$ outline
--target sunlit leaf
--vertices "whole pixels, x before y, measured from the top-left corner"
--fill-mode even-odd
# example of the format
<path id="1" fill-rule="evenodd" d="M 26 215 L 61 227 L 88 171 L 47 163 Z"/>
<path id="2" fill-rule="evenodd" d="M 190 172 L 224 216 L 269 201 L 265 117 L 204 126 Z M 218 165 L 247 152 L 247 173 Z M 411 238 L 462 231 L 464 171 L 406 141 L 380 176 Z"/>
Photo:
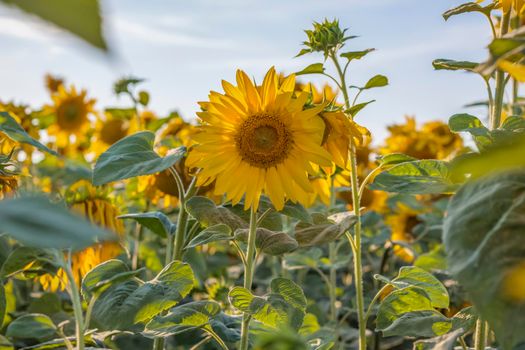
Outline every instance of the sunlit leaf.
<path id="1" fill-rule="evenodd" d="M 7 136 L 15 141 L 28 144 L 33 146 L 41 151 L 57 156 L 58 154 L 30 136 L 17 122 L 10 114 L 9 112 L 2 111 L 0 114 L 0 131 L 6 134 Z"/>
<path id="2" fill-rule="evenodd" d="M 323 63 L 315 63 L 308 66 L 302 70 L 298 72 L 295 73 L 295 75 L 300 76 L 298 75 L 315 74 L 319 74 L 324 72 L 324 70 Z"/>

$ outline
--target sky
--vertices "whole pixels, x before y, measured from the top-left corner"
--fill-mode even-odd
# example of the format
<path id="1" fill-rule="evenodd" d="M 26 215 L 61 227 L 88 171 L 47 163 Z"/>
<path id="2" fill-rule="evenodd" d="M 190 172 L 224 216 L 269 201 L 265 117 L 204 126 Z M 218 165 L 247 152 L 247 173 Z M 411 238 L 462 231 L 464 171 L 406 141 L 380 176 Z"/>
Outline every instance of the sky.
<path id="1" fill-rule="evenodd" d="M 358 115 L 357 121 L 371 130 L 377 142 L 385 136 L 387 125 L 403 121 L 405 115 L 415 116 L 418 121 L 441 119 L 446 121 L 452 114 L 468 112 L 485 118 L 485 110 L 464 107 L 469 103 L 486 99 L 485 87 L 479 75 L 460 72 L 434 71 L 431 62 L 437 58 L 482 61 L 488 56 L 485 48 L 490 41 L 490 30 L 487 22 L 480 14 L 470 14 L 454 17 L 445 22 L 440 14 L 464 1 L 450 0 L 213 0 L 172 1 L 164 0 L 102 0 L 105 32 L 113 53 L 110 58 L 63 32 L 4 6 L 0 7 L 0 40 L 2 51 L 0 58 L 0 99 L 40 105 L 50 101 L 43 83 L 44 73 L 50 73 L 64 77 L 67 82 L 88 90 L 89 96 L 97 99 L 97 106 L 127 106 L 124 98 L 117 99 L 112 92 L 112 83 L 123 76 L 130 75 L 147 79 L 142 87 L 151 93 L 151 109 L 161 114 L 177 109 L 188 120 L 194 119 L 198 101 L 205 101 L 210 90 L 220 90 L 221 79 L 233 81 L 236 69 L 242 69 L 259 81 L 271 66 L 284 73 L 294 73 L 312 63 L 322 62 L 323 57 L 317 54 L 294 58 L 306 37 L 303 30 L 311 27 L 312 21 L 339 18 L 341 26 L 349 28 L 348 34 L 360 36 L 348 42 L 345 48 L 349 51 L 376 48 L 374 52 L 350 66 L 348 84 L 364 85 L 368 79 L 376 74 L 386 75 L 390 82 L 389 86 L 364 92 L 359 101 L 376 100 Z M 326 80 L 308 75 L 308 81 L 320 84 Z"/>

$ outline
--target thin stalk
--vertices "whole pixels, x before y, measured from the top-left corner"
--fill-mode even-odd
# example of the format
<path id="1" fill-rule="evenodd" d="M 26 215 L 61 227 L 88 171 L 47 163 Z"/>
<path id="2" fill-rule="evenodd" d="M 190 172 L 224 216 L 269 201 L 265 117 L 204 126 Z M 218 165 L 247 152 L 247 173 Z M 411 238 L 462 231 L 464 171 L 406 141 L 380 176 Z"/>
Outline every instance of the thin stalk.
<path id="1" fill-rule="evenodd" d="M 255 247 L 257 224 L 257 213 L 252 206 L 250 214 L 250 221 L 248 237 L 246 257 L 246 262 L 244 268 L 244 286 L 247 290 L 251 290 L 252 286 L 253 278 L 254 268 L 253 264 L 256 247 Z M 248 350 L 249 326 L 251 320 L 251 316 L 245 313 L 243 316 L 241 328 L 241 333 L 240 350 Z"/>
<path id="2" fill-rule="evenodd" d="M 361 226 L 360 207 L 359 184 L 357 173 L 357 161 L 355 145 L 352 138 L 350 138 L 351 142 L 349 151 L 351 178 L 352 200 L 353 208 L 357 221 L 354 227 L 355 236 L 353 242 L 349 239 L 350 244 L 354 246 L 354 272 L 355 280 L 356 302 L 359 330 L 359 350 L 366 350 L 367 346 L 366 331 L 366 323 L 364 306 L 363 285 L 363 278 L 361 250 Z M 349 109 L 350 105 L 345 77 L 338 61 L 337 55 L 333 52 L 330 56 L 338 73 L 343 87 L 342 91 L 345 101 L 345 108 Z"/>
<path id="3" fill-rule="evenodd" d="M 335 243 L 330 241 L 329 246 L 329 255 L 330 265 L 329 276 L 330 276 L 328 289 L 329 287 L 330 307 L 330 318 L 336 325 L 337 321 L 337 314 L 336 301 L 337 303 L 336 294 L 336 287 L 337 283 L 336 274 L 336 270 L 334 266 L 334 262 L 336 258 L 335 249 Z"/>
<path id="4" fill-rule="evenodd" d="M 211 336 L 207 336 L 189 349 L 190 350 L 196 350 L 203 345 L 209 342 L 212 338 Z"/>
<path id="5" fill-rule="evenodd" d="M 520 108 L 518 104 L 518 97 L 519 87 L 519 83 L 514 77 L 512 80 L 512 111 L 513 115 L 519 115 L 520 113 Z"/>
<path id="6" fill-rule="evenodd" d="M 91 317 L 93 308 L 97 299 L 97 297 L 93 296 L 90 301 L 87 308 L 84 323 L 84 332 L 86 332 L 88 330 Z"/>
<path id="7" fill-rule="evenodd" d="M 179 201 L 180 203 L 176 231 L 174 235 L 168 243 L 166 258 L 166 265 L 174 260 L 180 260 L 182 256 L 185 234 L 187 218 L 187 213 L 185 209 L 185 193 L 183 183 L 177 171 L 171 166 L 170 171 L 176 182 L 179 195 Z M 173 254 L 172 251 L 172 245 L 173 247 Z"/>
<path id="8" fill-rule="evenodd" d="M 211 327 L 207 327 L 203 329 L 219 344 L 219 346 L 224 350 L 229 350 L 229 349 L 222 339 L 215 333 Z"/>
<path id="9" fill-rule="evenodd" d="M 501 117 L 503 106 L 503 100 L 505 89 L 505 74 L 503 70 L 497 68 L 495 78 L 496 82 L 495 91 L 495 95 L 493 112 L 490 118 L 490 125 L 491 129 L 496 129 L 500 126 L 501 122 Z M 503 14 L 503 17 L 501 21 L 500 33 L 499 37 L 503 36 L 508 32 L 510 19 L 510 11 Z"/>
<path id="10" fill-rule="evenodd" d="M 484 350 L 486 346 L 486 328 L 485 330 L 486 325 L 484 321 L 479 318 L 477 319 L 476 326 L 474 342 L 474 346 L 476 350 Z"/>
<path id="11" fill-rule="evenodd" d="M 84 324 L 82 306 L 79 291 L 71 269 L 71 250 L 68 255 L 68 261 L 64 265 L 64 269 L 68 278 L 68 288 L 67 288 L 71 298 L 75 319 L 76 326 L 76 330 L 77 350 L 84 350 L 85 346 L 84 339 Z"/>

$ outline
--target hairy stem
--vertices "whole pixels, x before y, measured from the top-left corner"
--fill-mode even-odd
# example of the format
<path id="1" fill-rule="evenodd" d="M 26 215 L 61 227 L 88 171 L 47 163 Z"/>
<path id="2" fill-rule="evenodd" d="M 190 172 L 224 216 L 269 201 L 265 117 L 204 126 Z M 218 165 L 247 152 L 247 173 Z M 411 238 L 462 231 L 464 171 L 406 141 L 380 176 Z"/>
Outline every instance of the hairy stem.
<path id="1" fill-rule="evenodd" d="M 254 259 L 256 247 L 255 247 L 257 224 L 257 213 L 252 206 L 250 214 L 250 221 L 247 246 L 247 251 L 245 256 L 246 262 L 244 268 L 244 288 L 245 288 L 251 291 L 253 279 L 254 269 Z M 249 326 L 251 320 L 251 316 L 245 313 L 243 316 L 241 328 L 241 333 L 240 350 L 248 350 Z"/>
<path id="2" fill-rule="evenodd" d="M 490 125 L 491 129 L 496 129 L 500 126 L 501 122 L 501 117 L 503 106 L 503 100 L 505 89 L 505 74 L 503 70 L 497 69 L 495 77 L 496 82 L 494 103 L 493 112 L 490 117 Z M 510 19 L 510 11 L 503 14 L 503 17 L 501 21 L 500 33 L 500 37 L 504 36 L 508 32 Z"/>
<path id="3" fill-rule="evenodd" d="M 69 254 L 68 261 L 64 265 L 64 269 L 68 278 L 68 288 L 67 288 L 71 298 L 75 319 L 76 326 L 76 330 L 77 350 L 84 350 L 85 346 L 84 337 L 84 324 L 82 306 L 79 291 L 71 269 L 71 251 Z"/>
<path id="4" fill-rule="evenodd" d="M 356 301 L 359 329 L 359 350 L 366 350 L 367 346 L 366 331 L 366 325 L 364 301 L 363 290 L 363 278 L 361 250 L 361 226 L 360 207 L 359 184 L 357 173 L 357 165 L 356 148 L 352 138 L 350 138 L 351 141 L 349 153 L 351 177 L 352 201 L 353 208 L 357 221 L 354 227 L 355 236 L 353 242 L 349 238 L 349 243 L 354 245 L 354 271 L 355 281 Z M 332 52 L 330 56 L 339 75 L 341 81 L 342 91 L 345 102 L 345 107 L 348 111 L 350 104 L 345 76 L 342 70 L 335 52 Z"/>

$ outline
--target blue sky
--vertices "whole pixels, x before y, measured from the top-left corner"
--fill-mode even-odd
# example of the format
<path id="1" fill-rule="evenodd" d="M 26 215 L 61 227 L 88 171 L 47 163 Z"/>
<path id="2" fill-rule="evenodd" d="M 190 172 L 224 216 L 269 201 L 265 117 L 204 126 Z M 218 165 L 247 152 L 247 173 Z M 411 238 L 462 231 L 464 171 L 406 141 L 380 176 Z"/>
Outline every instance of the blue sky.
<path id="1" fill-rule="evenodd" d="M 484 48 L 490 40 L 490 31 L 486 19 L 476 14 L 455 17 L 446 22 L 440 17 L 444 11 L 463 2 L 451 0 L 206 0 L 179 1 L 157 0 L 103 0 L 106 30 L 116 58 L 110 59 L 54 28 L 31 20 L 8 8 L 0 7 L 0 40 L 3 49 L 0 58 L 0 98 L 35 104 L 45 103 L 49 100 L 43 84 L 43 75 L 48 72 L 65 77 L 68 82 L 87 89 L 92 97 L 98 98 L 98 107 L 125 104 L 112 96 L 112 83 L 121 76 L 130 74 L 148 79 L 144 87 L 152 93 L 151 108 L 162 113 L 177 108 L 187 120 L 194 118 L 198 101 L 206 99 L 210 89 L 219 90 L 221 79 L 233 80 L 238 67 L 260 81 L 265 71 L 271 66 L 288 73 L 297 71 L 309 64 L 322 61 L 322 57 L 315 54 L 293 59 L 305 37 L 303 29 L 310 28 L 312 20 L 339 18 L 342 26 L 350 28 L 349 33 L 360 36 L 348 43 L 347 50 L 378 49 L 350 67 L 350 84 L 360 85 L 376 74 L 385 74 L 390 80 L 390 86 L 362 93 L 362 102 L 371 99 L 377 100 L 358 116 L 358 122 L 372 130 L 378 140 L 385 136 L 385 125 L 404 120 L 404 115 L 414 115 L 419 120 L 446 119 L 453 114 L 468 111 L 484 118 L 484 110 L 466 110 L 465 104 L 485 98 L 485 88 L 479 76 L 457 72 L 434 71 L 431 64 L 435 57 L 483 61 L 487 54 Z M 311 79 L 315 82 L 322 82 L 320 78 Z"/>

